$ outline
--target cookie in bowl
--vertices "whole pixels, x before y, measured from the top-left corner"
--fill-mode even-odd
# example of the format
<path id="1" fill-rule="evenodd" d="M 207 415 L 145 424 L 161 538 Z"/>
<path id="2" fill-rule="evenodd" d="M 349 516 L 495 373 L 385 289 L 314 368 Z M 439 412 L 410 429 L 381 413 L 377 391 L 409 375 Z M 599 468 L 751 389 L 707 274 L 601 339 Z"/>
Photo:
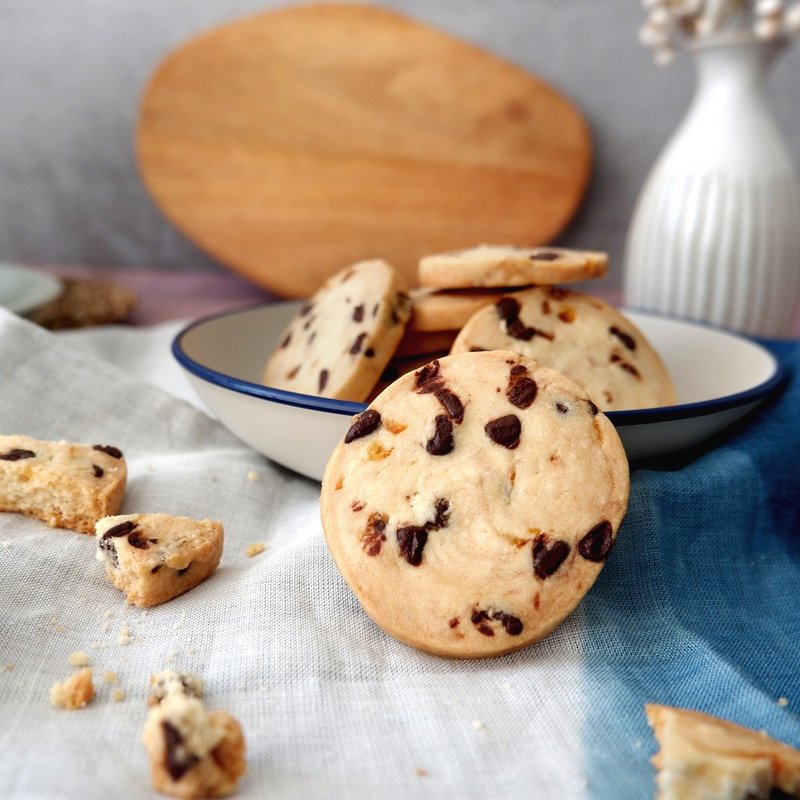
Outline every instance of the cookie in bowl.
<path id="1" fill-rule="evenodd" d="M 402 289 L 398 275 L 384 260 L 372 260 L 357 263 L 332 276 L 302 307 L 283 332 L 265 367 L 262 380 L 265 385 L 300 393 L 361 402 L 367 397 L 394 353 L 403 335 L 411 310 L 410 300 Z"/>

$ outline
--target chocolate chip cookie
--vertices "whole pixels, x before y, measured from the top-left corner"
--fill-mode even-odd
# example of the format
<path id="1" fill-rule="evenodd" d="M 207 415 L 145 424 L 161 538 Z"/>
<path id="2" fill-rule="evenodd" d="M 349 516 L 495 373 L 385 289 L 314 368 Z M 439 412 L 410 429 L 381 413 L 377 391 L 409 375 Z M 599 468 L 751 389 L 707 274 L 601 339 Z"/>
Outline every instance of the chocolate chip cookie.
<path id="1" fill-rule="evenodd" d="M 301 393 L 361 402 L 367 397 L 393 354 L 403 334 L 411 309 L 410 299 L 401 289 L 397 273 L 382 259 L 356 263 L 332 276 L 302 308 L 284 331 L 264 370 L 263 384 Z"/>
<path id="2" fill-rule="evenodd" d="M 418 278 L 421 286 L 449 289 L 476 287 L 516 287 L 537 284 L 550 285 L 583 281 L 603 276 L 607 271 L 608 255 L 603 252 L 550 247 L 525 248 L 509 246 L 482 245 L 469 249 L 426 256 L 421 259 L 418 268 Z"/>
<path id="3" fill-rule="evenodd" d="M 500 298 L 495 304 L 476 313 L 461 330 L 452 347 L 452 353 L 500 349 L 516 351 L 562 372 L 586 389 L 596 404 L 605 411 L 647 408 L 675 403 L 675 392 L 669 375 L 661 359 L 642 333 L 621 313 L 609 304 L 591 296 L 558 287 L 534 287 Z"/>
<path id="4" fill-rule="evenodd" d="M 557 371 L 541 366 L 518 354 L 497 351 L 448 355 L 396 380 L 357 417 L 327 463 L 321 492 L 321 516 L 328 546 L 336 564 L 370 617 L 390 635 L 416 648 L 444 656 L 471 658 L 501 655 L 535 642 L 553 630 L 575 607 L 594 582 L 610 552 L 627 507 L 629 480 L 627 458 L 615 429 L 586 392 Z"/>

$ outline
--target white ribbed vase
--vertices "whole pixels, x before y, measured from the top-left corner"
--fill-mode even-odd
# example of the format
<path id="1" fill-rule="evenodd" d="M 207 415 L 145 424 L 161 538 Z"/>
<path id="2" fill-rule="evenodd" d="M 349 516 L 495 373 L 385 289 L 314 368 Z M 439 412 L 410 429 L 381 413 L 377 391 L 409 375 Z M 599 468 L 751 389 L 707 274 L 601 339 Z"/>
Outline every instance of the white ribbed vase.
<path id="1" fill-rule="evenodd" d="M 740 36 L 692 47 L 699 78 L 695 95 L 685 118 L 650 172 L 636 205 L 628 235 L 624 280 L 625 305 L 709 322 L 755 335 L 778 336 L 790 334 L 800 299 L 800 185 L 794 165 L 764 96 L 766 74 L 779 47 Z"/>

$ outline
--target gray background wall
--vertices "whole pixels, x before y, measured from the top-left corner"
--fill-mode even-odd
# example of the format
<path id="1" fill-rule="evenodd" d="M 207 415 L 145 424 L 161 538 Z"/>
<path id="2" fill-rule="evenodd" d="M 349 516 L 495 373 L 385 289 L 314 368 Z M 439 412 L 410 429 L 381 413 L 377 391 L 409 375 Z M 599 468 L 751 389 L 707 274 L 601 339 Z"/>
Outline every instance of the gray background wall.
<path id="1" fill-rule="evenodd" d="M 206 28 L 250 13 L 288 4 L 259 0 L 0 0 L 0 259 L 32 264 L 86 264 L 104 267 L 141 265 L 148 268 L 219 270 L 218 266 L 179 234 L 161 217 L 139 182 L 133 150 L 133 132 L 140 95 L 152 70 L 171 49 Z M 608 286 L 619 284 L 627 225 L 639 189 L 650 166 L 688 106 L 693 87 L 693 67 L 684 53 L 668 68 L 654 66 L 650 51 L 638 42 L 638 30 L 644 18 L 638 0 L 387 0 L 375 4 L 393 8 L 479 45 L 547 80 L 581 108 L 592 129 L 596 162 L 592 182 L 584 204 L 573 224 L 560 238 L 560 243 L 608 250 L 613 260 Z M 800 163 L 800 46 L 793 47 L 778 62 L 769 81 L 774 109 L 796 159 Z"/>

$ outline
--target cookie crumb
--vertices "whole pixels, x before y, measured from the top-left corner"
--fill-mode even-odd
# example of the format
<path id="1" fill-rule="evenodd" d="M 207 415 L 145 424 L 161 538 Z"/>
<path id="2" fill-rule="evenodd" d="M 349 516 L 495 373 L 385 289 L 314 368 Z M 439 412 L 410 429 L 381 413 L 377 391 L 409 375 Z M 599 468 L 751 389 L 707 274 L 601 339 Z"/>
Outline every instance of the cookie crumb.
<path id="1" fill-rule="evenodd" d="M 12 546 L 12 542 L 8 540 L 3 540 L 5 541 L 0 542 L 0 546 L 4 549 L 8 549 Z"/>
<path id="2" fill-rule="evenodd" d="M 416 776 L 422 778 L 420 777 L 425 777 L 429 775 L 428 770 L 422 767 L 416 767 L 414 771 Z"/>
<path id="3" fill-rule="evenodd" d="M 113 671 L 109 670 L 103 673 L 103 680 L 108 683 L 112 684 L 116 684 L 118 681 L 118 674 Z"/>
<path id="4" fill-rule="evenodd" d="M 777 698 L 777 703 L 780 707 L 784 708 L 788 706 L 789 702 L 788 698 L 784 696 Z"/>
<path id="5" fill-rule="evenodd" d="M 62 682 L 57 682 L 52 685 L 49 697 L 50 704 L 54 707 L 72 710 L 83 708 L 91 701 L 94 695 L 94 688 L 92 678 L 92 668 L 86 667 Z"/>
<path id="6" fill-rule="evenodd" d="M 83 651 L 75 651 L 69 655 L 67 660 L 70 665 L 74 667 L 86 667 L 89 663 L 89 658 Z"/>
<path id="7" fill-rule="evenodd" d="M 107 643 L 99 641 L 94 641 L 89 644 L 91 649 L 105 649 L 109 646 Z"/>
<path id="8" fill-rule="evenodd" d="M 476 732 L 485 733 L 487 729 L 483 722 L 477 719 L 476 719 L 471 722 L 472 727 Z"/>
<path id="9" fill-rule="evenodd" d="M 245 550 L 245 554 L 249 557 L 253 557 L 261 553 L 266 549 L 266 545 L 259 542 L 255 542 L 248 545 Z"/>
<path id="10" fill-rule="evenodd" d="M 15 663 L 11 662 L 10 662 L 3 664 L 3 670 L 7 672 L 12 672 L 14 671 L 16 667 Z"/>
<path id="11" fill-rule="evenodd" d="M 247 474 L 247 479 L 252 482 L 256 482 L 260 480 L 260 474 L 254 470 L 250 470 Z"/>
<path id="12" fill-rule="evenodd" d="M 129 644 L 133 638 L 133 637 L 127 625 L 124 625 L 120 630 L 117 637 L 117 643 L 122 646 Z"/>
<path id="13" fill-rule="evenodd" d="M 114 702 L 122 702 L 126 696 L 125 691 L 120 689 L 116 689 L 112 694 L 112 698 Z"/>

